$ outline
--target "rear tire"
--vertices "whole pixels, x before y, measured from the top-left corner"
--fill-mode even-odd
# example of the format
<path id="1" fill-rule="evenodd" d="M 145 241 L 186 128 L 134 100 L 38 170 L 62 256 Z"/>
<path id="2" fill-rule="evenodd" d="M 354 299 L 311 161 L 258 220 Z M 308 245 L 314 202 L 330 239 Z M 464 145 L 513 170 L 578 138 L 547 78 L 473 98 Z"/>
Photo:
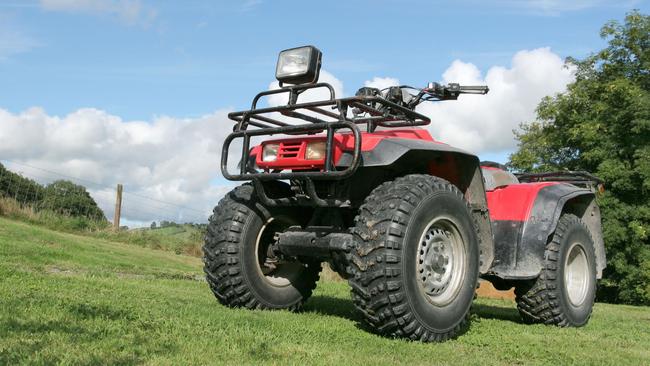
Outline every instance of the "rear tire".
<path id="1" fill-rule="evenodd" d="M 570 326 L 578 327 L 585 325 L 588 321 L 592 312 L 596 290 L 596 266 L 594 245 L 588 229 L 580 218 L 572 214 L 562 214 L 552 239 L 546 246 L 543 269 L 536 280 L 523 282 L 515 287 L 517 307 L 522 318 L 526 323 L 541 323 L 563 327 Z"/>
<path id="2" fill-rule="evenodd" d="M 374 190 L 361 207 L 353 231 L 360 243 L 358 248 L 353 251 L 350 282 L 355 306 L 362 313 L 367 324 L 380 334 L 423 341 L 442 341 L 457 336 L 467 329 L 469 322 L 469 312 L 473 300 L 478 277 L 479 261 L 479 241 L 469 207 L 460 191 L 452 184 L 440 178 L 426 175 L 409 175 L 383 184 Z"/>
<path id="3" fill-rule="evenodd" d="M 209 222 L 204 247 L 204 269 L 208 284 L 216 297 L 221 304 L 232 307 L 243 307 L 251 309 L 282 309 L 297 310 L 310 296 L 318 280 L 321 267 L 320 263 L 303 263 L 296 261 L 282 261 L 272 256 L 268 248 L 272 244 L 276 232 L 281 232 L 289 226 L 299 224 L 300 213 L 284 209 L 268 209 L 259 202 L 252 186 L 243 185 L 228 193 L 215 208 Z M 286 189 L 283 184 L 278 183 L 277 190 Z"/>

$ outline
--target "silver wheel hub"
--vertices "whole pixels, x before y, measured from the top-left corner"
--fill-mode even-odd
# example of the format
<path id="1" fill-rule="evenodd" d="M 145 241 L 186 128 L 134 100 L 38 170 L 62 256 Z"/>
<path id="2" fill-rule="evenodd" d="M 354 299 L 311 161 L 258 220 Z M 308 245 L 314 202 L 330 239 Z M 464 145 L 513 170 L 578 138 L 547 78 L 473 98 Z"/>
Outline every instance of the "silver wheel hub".
<path id="1" fill-rule="evenodd" d="M 573 243 L 569 250 L 565 261 L 564 274 L 564 279 L 568 298 L 572 305 L 579 306 L 583 304 L 586 299 L 590 283 L 590 275 L 589 266 L 586 254 L 583 247 L 580 243 Z"/>
<path id="2" fill-rule="evenodd" d="M 464 243 L 456 226 L 453 222 L 447 219 L 434 219 L 427 227 L 423 233 L 418 244 L 416 272 L 419 285 L 429 301 L 436 305 L 444 305 L 452 301 L 461 286 L 464 277 L 465 263 L 465 248 Z"/>
<path id="3" fill-rule="evenodd" d="M 435 295 L 447 288 L 451 275 L 451 270 L 453 265 L 450 261 L 451 254 L 451 245 L 449 233 L 440 229 L 432 228 L 427 233 L 421 243 L 418 262 L 418 273 L 424 287 L 425 292 L 429 295 Z"/>
<path id="4" fill-rule="evenodd" d="M 291 225 L 287 224 L 283 225 L 282 224 L 272 227 L 275 223 L 275 219 L 271 218 L 263 225 L 258 234 L 255 245 L 255 251 L 258 256 L 258 270 L 265 280 L 274 287 L 285 287 L 289 286 L 299 278 L 306 266 L 300 262 L 280 259 L 275 256 L 271 247 L 277 240 L 277 233 L 275 230 L 283 230 L 283 227 Z"/>

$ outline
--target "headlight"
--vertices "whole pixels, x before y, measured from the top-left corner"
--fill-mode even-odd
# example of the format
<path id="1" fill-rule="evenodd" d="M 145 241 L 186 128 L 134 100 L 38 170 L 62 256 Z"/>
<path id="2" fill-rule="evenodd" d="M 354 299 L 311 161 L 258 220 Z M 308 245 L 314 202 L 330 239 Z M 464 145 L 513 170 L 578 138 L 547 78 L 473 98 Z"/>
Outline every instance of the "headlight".
<path id="1" fill-rule="evenodd" d="M 306 147 L 305 156 L 305 160 L 322 160 L 325 158 L 326 150 L 326 142 L 322 141 L 318 141 L 314 142 L 309 142 Z"/>
<path id="2" fill-rule="evenodd" d="M 276 79 L 281 82 L 285 82 L 291 84 L 315 83 L 318 79 L 321 63 L 322 53 L 316 48 L 312 46 L 304 46 L 285 50 L 280 52 L 276 69 Z"/>
<path id="3" fill-rule="evenodd" d="M 277 158 L 279 148 L 279 144 L 267 144 L 263 146 L 262 157 L 262 161 L 267 162 L 275 161 Z"/>

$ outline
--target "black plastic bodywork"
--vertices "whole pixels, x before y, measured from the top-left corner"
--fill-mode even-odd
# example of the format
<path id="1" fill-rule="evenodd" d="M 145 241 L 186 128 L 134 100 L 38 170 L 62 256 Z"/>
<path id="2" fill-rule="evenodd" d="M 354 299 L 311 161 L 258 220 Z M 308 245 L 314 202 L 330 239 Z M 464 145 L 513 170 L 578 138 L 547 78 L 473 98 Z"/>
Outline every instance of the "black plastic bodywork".
<path id="1" fill-rule="evenodd" d="M 478 158 L 469 152 L 444 144 L 428 141 L 399 138 L 385 138 L 372 151 L 362 152 L 360 166 L 367 169 L 378 168 L 390 173 L 394 178 L 408 174 L 431 174 L 447 180 L 456 186 L 463 193 L 471 208 L 473 218 L 476 223 L 480 240 L 481 256 L 480 270 L 484 274 L 490 267 L 494 258 L 492 227 L 490 223 L 483 179 Z M 352 162 L 352 157 L 345 153 L 340 160 L 339 165 L 344 167 Z"/>
<path id="2" fill-rule="evenodd" d="M 311 198 L 304 198 L 300 195 L 280 197 L 268 197 L 263 186 L 265 182 L 261 180 L 252 180 L 264 205 L 299 205 L 338 208 L 357 208 L 376 186 L 384 182 L 409 174 L 431 174 L 447 180 L 454 184 L 465 196 L 470 205 L 472 215 L 478 227 L 482 255 L 480 267 L 481 273 L 486 273 L 491 266 L 494 258 L 492 227 L 489 218 L 484 186 L 478 158 L 474 155 L 463 150 L 444 144 L 429 141 L 401 138 L 387 138 L 380 141 L 372 150 L 361 152 L 355 174 L 343 180 L 330 180 L 320 181 L 315 179 L 297 182 Z M 355 162 L 352 153 L 348 152 L 343 154 L 336 168 L 343 171 Z"/>
<path id="3" fill-rule="evenodd" d="M 289 86 L 262 92 L 256 95 L 249 110 L 229 113 L 229 118 L 237 122 L 232 133 L 224 141 L 221 157 L 221 172 L 226 179 L 236 181 L 253 181 L 261 201 L 270 206 L 285 205 L 308 205 L 316 207 L 347 207 L 352 203 L 346 197 L 322 197 L 318 194 L 315 181 L 340 181 L 351 177 L 361 165 L 361 135 L 358 125 L 365 125 L 368 131 L 373 131 L 379 126 L 389 127 L 422 126 L 430 123 L 430 119 L 402 105 L 394 103 L 379 96 L 359 96 L 337 99 L 333 87 L 326 83 L 317 83 Z M 325 166 L 323 170 L 311 171 L 284 171 L 280 172 L 258 171 L 252 165 L 250 157 L 250 141 L 253 136 L 294 135 L 307 135 L 326 131 Z M 334 151 L 333 142 L 334 134 L 341 129 L 348 129 L 354 137 L 353 149 L 348 152 L 351 158 L 348 164 L 343 168 L 334 165 L 333 159 Z M 297 192 L 295 196 L 276 199 L 268 196 L 265 191 L 263 181 L 290 180 L 301 182 L 300 186 L 305 188 L 305 192 Z M 230 173 L 227 169 L 231 143 L 238 139 L 242 141 L 241 153 L 238 158 L 239 164 L 238 173 Z M 299 96 L 307 90 L 326 89 L 329 93 L 329 98 L 313 102 L 298 102 Z M 261 98 L 278 94 L 287 94 L 287 104 L 268 108 L 257 108 Z M 278 118 L 276 114 L 281 114 L 285 118 Z"/>
<path id="4" fill-rule="evenodd" d="M 600 213 L 595 202 L 595 195 L 591 190 L 580 188 L 570 184 L 564 183 L 545 187 L 540 190 L 534 202 L 530 216 L 527 221 L 496 220 L 492 222 L 492 226 L 495 239 L 495 260 L 488 274 L 507 280 L 537 278 L 542 268 L 546 245 L 554 232 L 561 213 L 566 212 L 575 214 L 583 220 L 590 230 L 595 247 L 598 278 L 602 276 L 602 271 L 605 267 L 605 253 L 600 221 Z"/>
<path id="5" fill-rule="evenodd" d="M 363 151 L 359 125 L 366 125 L 367 131 L 372 132 L 378 127 L 409 127 L 427 125 L 431 120 L 409 108 L 371 93 L 362 94 L 355 97 L 336 99 L 333 88 L 327 83 L 289 86 L 260 93 L 254 99 L 250 110 L 230 113 L 229 117 L 237 122 L 233 133 L 227 137 L 223 147 L 221 166 L 224 177 L 237 181 L 251 180 L 260 201 L 266 206 L 304 206 L 329 212 L 329 216 L 338 216 L 340 221 L 332 225 L 332 220 L 311 218 L 310 226 L 328 225 L 333 232 L 321 235 L 315 231 L 289 232 L 280 236 L 279 244 L 285 255 L 325 257 L 342 250 L 337 246 L 350 238 L 344 229 L 354 224 L 350 218 L 374 188 L 380 184 L 408 174 L 430 174 L 448 180 L 463 193 L 469 205 L 479 235 L 481 256 L 480 273 L 486 276 L 506 280 L 530 279 L 538 275 L 542 266 L 545 246 L 553 232 L 561 213 L 568 211 L 580 216 L 592 232 L 595 244 L 599 277 L 606 264 L 600 224 L 600 215 L 592 191 L 569 184 L 552 185 L 542 189 L 536 198 L 530 219 L 524 222 L 490 220 L 483 178 L 478 158 L 472 154 L 445 144 L 415 139 L 386 137 L 371 150 Z M 302 135 L 326 132 L 325 169 L 308 171 L 258 171 L 250 154 L 250 138 L 256 136 L 269 136 L 281 134 Z M 349 129 L 354 139 L 353 149 L 344 152 L 338 162 L 334 161 L 333 135 L 340 129 Z M 242 139 L 239 172 L 232 174 L 228 172 L 229 146 L 237 139 Z M 298 97 L 305 90 L 325 87 L 330 93 L 330 99 L 314 102 L 298 103 Z M 276 107 L 256 108 L 260 97 L 288 93 L 288 104 Z M 279 180 L 289 181 L 291 188 L 287 194 L 272 196 L 266 186 Z M 552 175 L 536 175 L 520 176 L 521 180 L 550 180 Z M 302 124 L 289 124 L 288 120 L 298 121 Z M 287 119 L 273 118 L 279 113 Z"/>

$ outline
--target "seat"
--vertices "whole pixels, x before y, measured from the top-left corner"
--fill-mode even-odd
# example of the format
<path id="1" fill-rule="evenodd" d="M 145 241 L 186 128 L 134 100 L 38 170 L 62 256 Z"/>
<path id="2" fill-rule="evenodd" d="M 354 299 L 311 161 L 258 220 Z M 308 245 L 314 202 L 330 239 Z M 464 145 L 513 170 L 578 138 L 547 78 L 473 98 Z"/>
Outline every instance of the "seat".
<path id="1" fill-rule="evenodd" d="M 505 166 L 497 163 L 491 162 L 481 162 L 481 169 L 484 181 L 485 191 L 491 191 L 497 188 L 513 184 L 517 184 L 520 182 L 515 175 L 505 170 Z"/>

